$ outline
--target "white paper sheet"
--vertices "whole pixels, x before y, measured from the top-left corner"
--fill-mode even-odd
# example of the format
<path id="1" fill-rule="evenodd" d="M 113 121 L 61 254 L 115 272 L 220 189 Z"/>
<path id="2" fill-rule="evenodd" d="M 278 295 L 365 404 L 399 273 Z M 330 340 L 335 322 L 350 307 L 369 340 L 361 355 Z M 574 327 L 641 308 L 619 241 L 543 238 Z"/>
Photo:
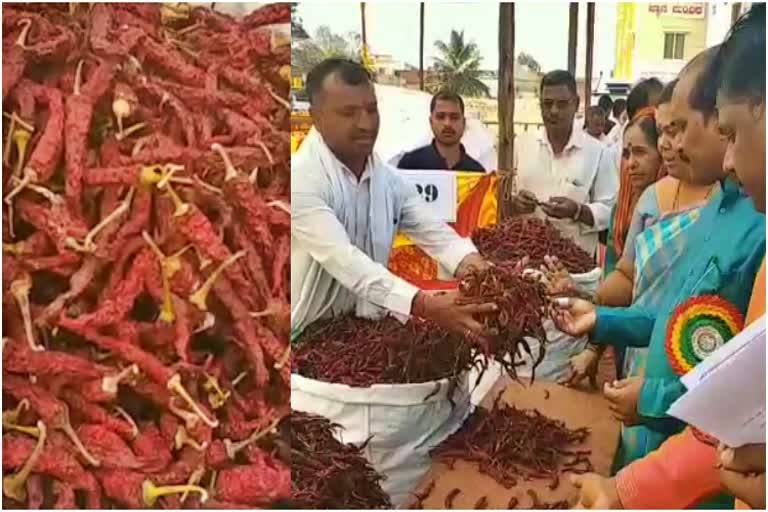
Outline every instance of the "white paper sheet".
<path id="1" fill-rule="evenodd" d="M 738 447 L 752 443 L 765 443 L 765 417 L 766 399 L 765 380 L 766 374 L 765 315 L 715 352 L 682 378 L 683 383 L 689 390 L 669 408 L 669 414 L 686 422 L 715 437 L 730 447 Z"/>

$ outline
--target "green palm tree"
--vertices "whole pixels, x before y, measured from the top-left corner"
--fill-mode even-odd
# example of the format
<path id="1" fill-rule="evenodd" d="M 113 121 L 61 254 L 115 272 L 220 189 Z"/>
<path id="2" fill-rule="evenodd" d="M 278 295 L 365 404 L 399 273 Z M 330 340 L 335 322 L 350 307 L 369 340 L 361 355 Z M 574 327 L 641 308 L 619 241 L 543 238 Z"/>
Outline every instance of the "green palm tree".
<path id="1" fill-rule="evenodd" d="M 434 68 L 438 75 L 438 88 L 450 91 L 461 95 L 472 96 L 490 96 L 489 88 L 479 79 L 481 72 L 480 66 L 482 59 L 478 47 L 474 42 L 465 42 L 463 31 L 459 32 L 452 30 L 448 44 L 439 40 L 434 43 L 441 56 L 435 59 Z"/>

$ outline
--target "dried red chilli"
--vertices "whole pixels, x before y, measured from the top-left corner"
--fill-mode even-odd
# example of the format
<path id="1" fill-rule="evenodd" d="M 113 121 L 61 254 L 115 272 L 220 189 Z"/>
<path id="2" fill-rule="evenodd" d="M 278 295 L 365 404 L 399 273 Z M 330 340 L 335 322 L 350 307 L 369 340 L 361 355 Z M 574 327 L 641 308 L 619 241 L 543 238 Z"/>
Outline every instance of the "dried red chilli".
<path id="1" fill-rule="evenodd" d="M 19 34 L 13 46 L 7 49 L 4 53 L 2 68 L 3 80 L 3 86 L 2 96 L 4 101 L 7 95 L 20 79 L 23 75 L 26 64 L 25 43 L 28 34 L 32 24 L 31 20 L 27 19 L 25 20 L 19 20 L 19 25 L 24 25 Z"/>
<path id="2" fill-rule="evenodd" d="M 333 432 L 341 427 L 322 417 L 292 410 L 286 427 L 290 432 L 290 439 L 287 444 L 290 449 L 292 478 L 291 483 L 291 507 L 298 509 L 391 509 L 392 505 L 388 496 L 381 488 L 382 475 L 378 475 L 362 454 L 362 450 L 350 444 L 344 444 L 337 440 Z"/>
<path id="3" fill-rule="evenodd" d="M 444 501 L 444 505 L 446 509 L 453 509 L 453 502 L 458 495 L 461 494 L 461 489 L 457 488 L 454 488 L 447 494 Z"/>
<path id="4" fill-rule="evenodd" d="M 283 281 L 273 289 L 273 268 L 260 268 L 261 261 L 278 261 L 282 281 L 286 274 L 282 249 L 269 243 L 255 246 L 242 238 L 249 236 L 243 217 L 214 191 L 223 184 L 222 160 L 209 146 L 217 141 L 231 146 L 232 161 L 250 172 L 256 165 L 267 170 L 255 182 L 244 180 L 261 206 L 273 201 L 288 202 L 288 133 L 260 70 L 289 64 L 289 54 L 271 51 L 268 32 L 204 8 L 178 12 L 170 5 L 95 4 L 92 8 L 50 4 L 16 4 L 3 7 L 3 28 L 17 39 L 20 19 L 32 22 L 23 45 L 7 46 L 17 58 L 4 62 L 4 107 L 15 126 L 7 133 L 3 184 L 15 193 L 4 197 L 14 216 L 3 216 L 4 285 L 9 313 L 4 320 L 6 376 L 31 381 L 52 399 L 49 404 L 35 394 L 35 407 L 18 416 L 15 428 L 30 432 L 42 410 L 54 425 L 45 446 L 69 457 L 85 457 L 57 430 L 67 411 L 72 428 L 84 437 L 84 446 L 109 461 L 77 478 L 89 483 L 85 503 L 75 499 L 75 507 L 155 506 L 169 508 L 240 507 L 243 497 L 266 508 L 276 499 L 273 491 L 285 485 L 285 471 L 277 471 L 258 452 L 271 435 L 255 444 L 245 444 L 241 456 L 218 461 L 215 472 L 225 472 L 219 488 L 199 446 L 246 441 L 288 412 L 288 334 L 281 321 L 288 307 Z M 4 499 L 4 503 L 15 508 L 37 505 L 36 482 L 43 473 L 49 507 L 71 505 L 76 484 L 43 461 L 33 472 L 28 500 Z M 188 241 L 187 221 L 168 208 L 171 187 L 190 207 L 216 243 L 220 260 L 206 253 L 210 238 L 203 238 L 204 247 L 178 255 Z M 140 472 L 164 494 L 169 484 L 203 484 L 211 490 L 211 500 L 200 499 L 199 493 L 144 496 L 145 478 L 131 488 L 130 472 Z M 243 249 L 254 253 L 222 273 L 222 285 L 214 278 L 210 300 L 192 301 L 220 263 Z M 265 87 L 247 96 L 221 74 L 247 77 Z M 177 448 L 175 432 L 152 433 L 158 418 L 171 418 L 184 433 Z M 38 352 L 27 347 L 24 314 L 28 310 Z M 232 47 L 232 59 L 210 58 L 225 39 Z M 18 389 L 6 395 L 6 409 L 32 392 Z M 284 227 L 271 222 L 267 205 L 262 216 L 265 234 Z M 218 108 L 226 108 L 231 123 L 221 123 Z M 234 402 L 244 414 L 228 417 Z M 212 20 L 203 27 L 193 26 L 196 19 Z M 110 482 L 109 493 L 93 476 Z M 259 104 L 258 118 L 247 106 Z M 117 477 L 108 480 L 106 471 L 117 471 Z M 150 233 L 151 247 L 142 233 Z"/>
<path id="5" fill-rule="evenodd" d="M 487 315 L 480 319 L 490 333 L 487 343 L 482 344 L 483 352 L 497 360 L 512 378 L 517 378 L 517 367 L 523 364 L 526 357 L 532 360 L 531 381 L 534 380 L 536 368 L 544 358 L 547 339 L 542 320 L 547 316 L 548 299 L 544 285 L 537 281 L 523 276 L 519 268 L 514 263 L 503 263 L 481 271 L 472 270 L 459 283 L 459 302 L 464 304 L 475 303 L 495 303 L 499 312 Z M 526 338 L 533 338 L 539 341 L 539 351 L 535 359 Z"/>
<path id="6" fill-rule="evenodd" d="M 487 474 L 507 488 L 514 487 L 519 480 L 547 479 L 551 482 L 559 481 L 560 474 L 567 472 L 582 473 L 592 471 L 593 467 L 589 459 L 590 451 L 580 448 L 590 434 L 587 428 L 569 429 L 563 422 L 546 417 L 536 410 L 523 410 L 507 405 L 500 404 L 500 393 L 491 409 L 477 408 L 459 430 L 430 452 L 435 461 L 444 461 L 458 458 L 478 464 L 480 472 Z"/>
<path id="7" fill-rule="evenodd" d="M 570 273 L 576 274 L 589 272 L 597 266 L 593 258 L 572 240 L 563 236 L 557 228 L 547 221 L 525 217 L 514 217 L 496 225 L 476 230 L 471 237 L 479 250 L 485 257 L 494 262 L 518 261 L 528 257 L 532 266 L 537 269 L 544 264 L 544 256 L 556 256 L 565 266 Z"/>

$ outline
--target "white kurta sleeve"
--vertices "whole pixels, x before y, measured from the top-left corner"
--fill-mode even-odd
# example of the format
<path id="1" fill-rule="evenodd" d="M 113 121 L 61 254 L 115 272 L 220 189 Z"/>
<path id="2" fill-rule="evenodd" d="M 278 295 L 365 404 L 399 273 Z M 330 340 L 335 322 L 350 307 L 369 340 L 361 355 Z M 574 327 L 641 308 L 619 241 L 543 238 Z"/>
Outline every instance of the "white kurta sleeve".
<path id="1" fill-rule="evenodd" d="M 384 266 L 374 261 L 362 251 L 353 245 L 344 227 L 335 215 L 322 191 L 322 186 L 309 177 L 292 181 L 291 228 L 292 242 L 311 255 L 326 271 L 354 294 L 378 306 L 399 314 L 410 315 L 412 302 L 419 289 L 393 274 Z"/>
<path id="2" fill-rule="evenodd" d="M 594 226 L 588 227 L 584 226 L 583 232 L 598 232 L 607 229 L 612 209 L 615 203 L 619 185 L 618 174 L 614 153 L 607 148 L 602 150 L 598 162 L 598 166 L 590 193 L 590 202 L 586 206 L 591 210 L 594 220 Z"/>

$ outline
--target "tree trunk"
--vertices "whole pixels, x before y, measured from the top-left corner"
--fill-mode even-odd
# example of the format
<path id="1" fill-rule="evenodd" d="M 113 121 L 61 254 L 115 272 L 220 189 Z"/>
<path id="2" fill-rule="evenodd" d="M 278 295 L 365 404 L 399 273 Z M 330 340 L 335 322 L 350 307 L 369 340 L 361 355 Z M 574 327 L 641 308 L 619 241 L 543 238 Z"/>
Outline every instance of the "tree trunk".
<path id="1" fill-rule="evenodd" d="M 498 218 L 502 219 L 508 216 L 511 195 L 515 190 L 514 147 L 514 112 L 515 96 L 514 77 L 515 57 L 514 53 L 515 31 L 515 12 L 514 3 L 510 2 L 499 3 L 499 51 L 498 112 L 499 126 L 498 163 L 498 171 L 502 178 L 497 189 L 498 209 Z"/>
<path id="2" fill-rule="evenodd" d="M 575 2 L 571 2 L 569 11 L 568 54 L 568 70 L 575 78 L 576 70 L 576 59 L 578 42 L 577 38 L 578 34 L 578 22 L 579 4 Z"/>
<path id="3" fill-rule="evenodd" d="M 424 91 L 425 86 L 424 83 L 424 45 L 425 23 L 425 3 L 421 1 L 420 6 L 420 28 L 419 51 L 419 87 L 421 91 Z"/>

